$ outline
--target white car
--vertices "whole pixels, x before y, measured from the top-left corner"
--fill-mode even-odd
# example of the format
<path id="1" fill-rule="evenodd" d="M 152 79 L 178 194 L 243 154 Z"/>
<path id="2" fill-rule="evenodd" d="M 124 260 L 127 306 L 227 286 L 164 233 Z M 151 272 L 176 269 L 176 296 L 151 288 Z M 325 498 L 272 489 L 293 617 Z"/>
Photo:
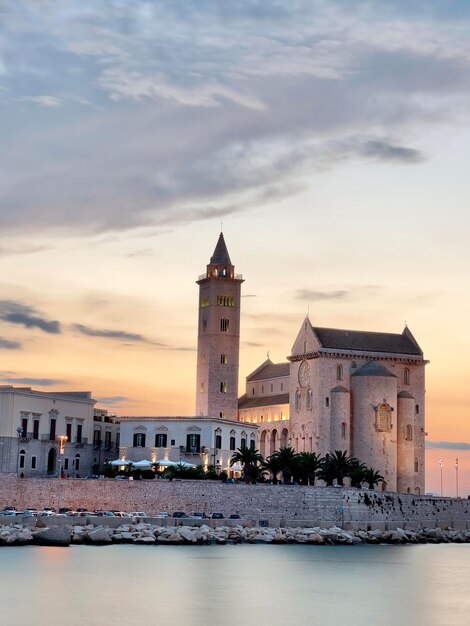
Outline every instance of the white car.
<path id="1" fill-rule="evenodd" d="M 131 512 L 130 515 L 132 517 L 143 518 L 147 518 L 148 516 L 148 514 L 142 511 L 137 511 L 139 512 Z"/>

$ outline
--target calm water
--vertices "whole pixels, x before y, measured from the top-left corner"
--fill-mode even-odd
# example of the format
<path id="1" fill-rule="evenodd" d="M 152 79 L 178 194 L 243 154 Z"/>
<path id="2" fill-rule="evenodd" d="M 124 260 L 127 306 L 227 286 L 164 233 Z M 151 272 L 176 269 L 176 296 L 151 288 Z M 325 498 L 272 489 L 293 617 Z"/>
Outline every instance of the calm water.
<path id="1" fill-rule="evenodd" d="M 445 626 L 470 624 L 470 545 L 317 547 L 300 545 L 278 546 L 257 545 L 173 547 L 120 545 L 100 547 L 76 546 L 67 549 L 42 547 L 0 548 L 0 623 L 4 626 L 52 626 L 59 624 L 68 626 L 123 625 L 206 626 L 299 625 L 382 625 Z"/>

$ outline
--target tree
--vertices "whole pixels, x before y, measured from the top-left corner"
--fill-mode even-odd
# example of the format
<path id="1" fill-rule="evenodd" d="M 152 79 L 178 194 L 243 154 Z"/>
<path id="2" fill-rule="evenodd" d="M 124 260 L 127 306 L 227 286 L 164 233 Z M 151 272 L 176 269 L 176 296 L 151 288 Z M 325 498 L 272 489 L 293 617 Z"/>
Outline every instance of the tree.
<path id="1" fill-rule="evenodd" d="M 283 447 L 278 450 L 271 455 L 271 458 L 275 457 L 280 463 L 284 482 L 290 482 L 295 465 L 298 455 L 292 447 Z"/>
<path id="2" fill-rule="evenodd" d="M 351 480 L 351 487 L 355 487 L 360 488 L 364 480 L 364 473 L 367 468 L 365 464 L 361 462 L 356 458 L 352 458 L 350 461 L 350 465 L 349 476 Z"/>
<path id="3" fill-rule="evenodd" d="M 374 489 L 375 485 L 377 485 L 381 482 L 384 481 L 384 477 L 377 471 L 372 468 L 365 468 L 363 475 L 363 482 L 367 483 L 370 489 Z"/>
<path id="4" fill-rule="evenodd" d="M 314 485 L 315 481 L 322 466 L 323 458 L 313 452 L 303 452 L 298 454 L 297 459 L 297 470 L 300 481 L 304 484 Z"/>
<path id="5" fill-rule="evenodd" d="M 322 462 L 319 477 L 327 483 L 327 486 L 332 486 L 335 479 L 337 480 L 337 484 L 344 487 L 344 478 L 349 475 L 351 467 L 351 458 L 347 455 L 346 451 L 336 450 L 333 452 L 327 453 Z"/>
<path id="6" fill-rule="evenodd" d="M 247 483 L 252 482 L 252 474 L 255 475 L 254 468 L 264 461 L 258 450 L 250 448 L 238 448 L 236 452 L 232 455 L 230 462 L 230 467 L 239 462 L 243 467 L 243 472 L 244 478 Z"/>
<path id="7" fill-rule="evenodd" d="M 263 463 L 262 467 L 270 473 L 272 477 L 273 484 L 278 484 L 278 474 L 281 472 L 282 468 L 281 464 L 279 460 L 276 456 L 269 456 Z"/>

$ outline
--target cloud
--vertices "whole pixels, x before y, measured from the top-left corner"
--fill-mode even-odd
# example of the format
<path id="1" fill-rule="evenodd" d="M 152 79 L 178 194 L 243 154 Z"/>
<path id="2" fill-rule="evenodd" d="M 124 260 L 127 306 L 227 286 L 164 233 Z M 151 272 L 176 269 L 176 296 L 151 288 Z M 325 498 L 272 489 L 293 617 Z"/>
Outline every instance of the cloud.
<path id="1" fill-rule="evenodd" d="M 325 301 L 344 300 L 358 295 L 361 296 L 367 293 L 370 295 L 377 292 L 380 288 L 378 286 L 370 285 L 365 285 L 361 286 L 351 287 L 347 289 L 333 290 L 327 290 L 323 291 L 321 290 L 299 289 L 295 292 L 295 298 L 297 299 L 306 300 L 310 302 L 321 301 Z"/>
<path id="2" fill-rule="evenodd" d="M 27 244 L 19 245 L 15 247 L 0 246 L 0 256 L 11 256 L 18 255 L 33 254 L 47 250 L 52 248 L 49 246 L 43 245 Z"/>
<path id="3" fill-rule="evenodd" d="M 244 341 L 243 344 L 249 347 L 263 347 L 266 345 L 260 343 L 248 341 Z"/>
<path id="4" fill-rule="evenodd" d="M 73 329 L 81 334 L 92 337 L 97 337 L 121 341 L 139 342 L 148 343 L 149 341 L 145 337 L 140 334 L 119 330 L 100 329 L 96 329 L 80 324 L 74 324 Z"/>
<path id="5" fill-rule="evenodd" d="M 437 441 L 427 440 L 425 447 L 429 449 L 436 449 L 459 450 L 470 450 L 470 443 L 465 442 L 443 441 Z"/>
<path id="6" fill-rule="evenodd" d="M 40 315 L 38 311 L 33 307 L 17 301 L 7 300 L 0 300 L 0 319 L 8 323 L 19 325 L 29 328 L 37 328 L 47 333 L 53 334 L 57 334 L 61 333 L 60 323 L 55 320 L 50 320 Z"/>
<path id="7" fill-rule="evenodd" d="M 12 350 L 16 350 L 21 349 L 22 345 L 21 342 L 13 340 L 6 339 L 2 337 L 0 337 L 0 349 Z"/>
<path id="8" fill-rule="evenodd" d="M 130 397 L 122 396 L 111 396 L 107 397 L 100 397 L 96 398 L 97 402 L 103 404 L 112 406 L 114 405 L 118 405 L 130 402 L 132 400 Z"/>
<path id="9" fill-rule="evenodd" d="M 3 381 L 10 384 L 19 384 L 24 385 L 37 386 L 48 387 L 56 385 L 64 384 L 66 381 L 59 379 L 39 378 L 19 377 L 17 378 L 13 377 L 8 378 L 3 378 Z"/>
<path id="10" fill-rule="evenodd" d="M 255 294 L 245 294 L 240 297 L 244 298 L 254 298 L 259 297 Z"/>
<path id="11" fill-rule="evenodd" d="M 247 0 L 231 3 L 209 0 L 154 3 L 139 0 L 129 3 L 66 0 L 60 5 L 38 1 L 24 2 L 2 15 L 2 81 L 5 85 L 1 103 L 0 128 L 2 135 L 0 198 L 3 232 L 54 231 L 83 234 L 194 222 L 262 208 L 266 203 L 299 193 L 314 174 L 356 159 L 418 166 L 426 158 L 419 145 L 437 125 L 454 125 L 469 118 L 466 104 L 470 93 L 470 43 L 468 36 L 469 11 L 443 11 L 441 2 L 431 0 L 420 13 L 401 3 L 344 3 L 333 0 L 305 0 L 264 3 Z"/>

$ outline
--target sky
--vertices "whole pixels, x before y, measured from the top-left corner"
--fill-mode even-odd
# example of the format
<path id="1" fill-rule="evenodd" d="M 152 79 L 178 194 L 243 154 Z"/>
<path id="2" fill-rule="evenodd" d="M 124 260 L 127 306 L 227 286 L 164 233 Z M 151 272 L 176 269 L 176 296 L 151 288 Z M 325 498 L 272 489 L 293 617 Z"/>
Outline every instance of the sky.
<path id="1" fill-rule="evenodd" d="M 0 383 L 31 386 L 38 389 L 90 389 L 101 407 L 126 415 L 190 415 L 194 413 L 197 305 L 197 276 L 205 270 L 222 226 L 232 261 L 246 280 L 243 286 L 240 382 L 269 355 L 275 362 L 286 359 L 306 312 L 314 325 L 401 333 L 406 321 L 427 357 L 427 491 L 440 492 L 440 459 L 444 461 L 444 493 L 455 495 L 454 458 L 459 457 L 460 494 L 470 491 L 469 285 L 470 253 L 468 244 L 470 185 L 468 158 L 470 146 L 470 3 L 451 0 L 380 1 L 298 0 L 192 0 L 151 1 L 137 0 L 0 0 Z"/>

